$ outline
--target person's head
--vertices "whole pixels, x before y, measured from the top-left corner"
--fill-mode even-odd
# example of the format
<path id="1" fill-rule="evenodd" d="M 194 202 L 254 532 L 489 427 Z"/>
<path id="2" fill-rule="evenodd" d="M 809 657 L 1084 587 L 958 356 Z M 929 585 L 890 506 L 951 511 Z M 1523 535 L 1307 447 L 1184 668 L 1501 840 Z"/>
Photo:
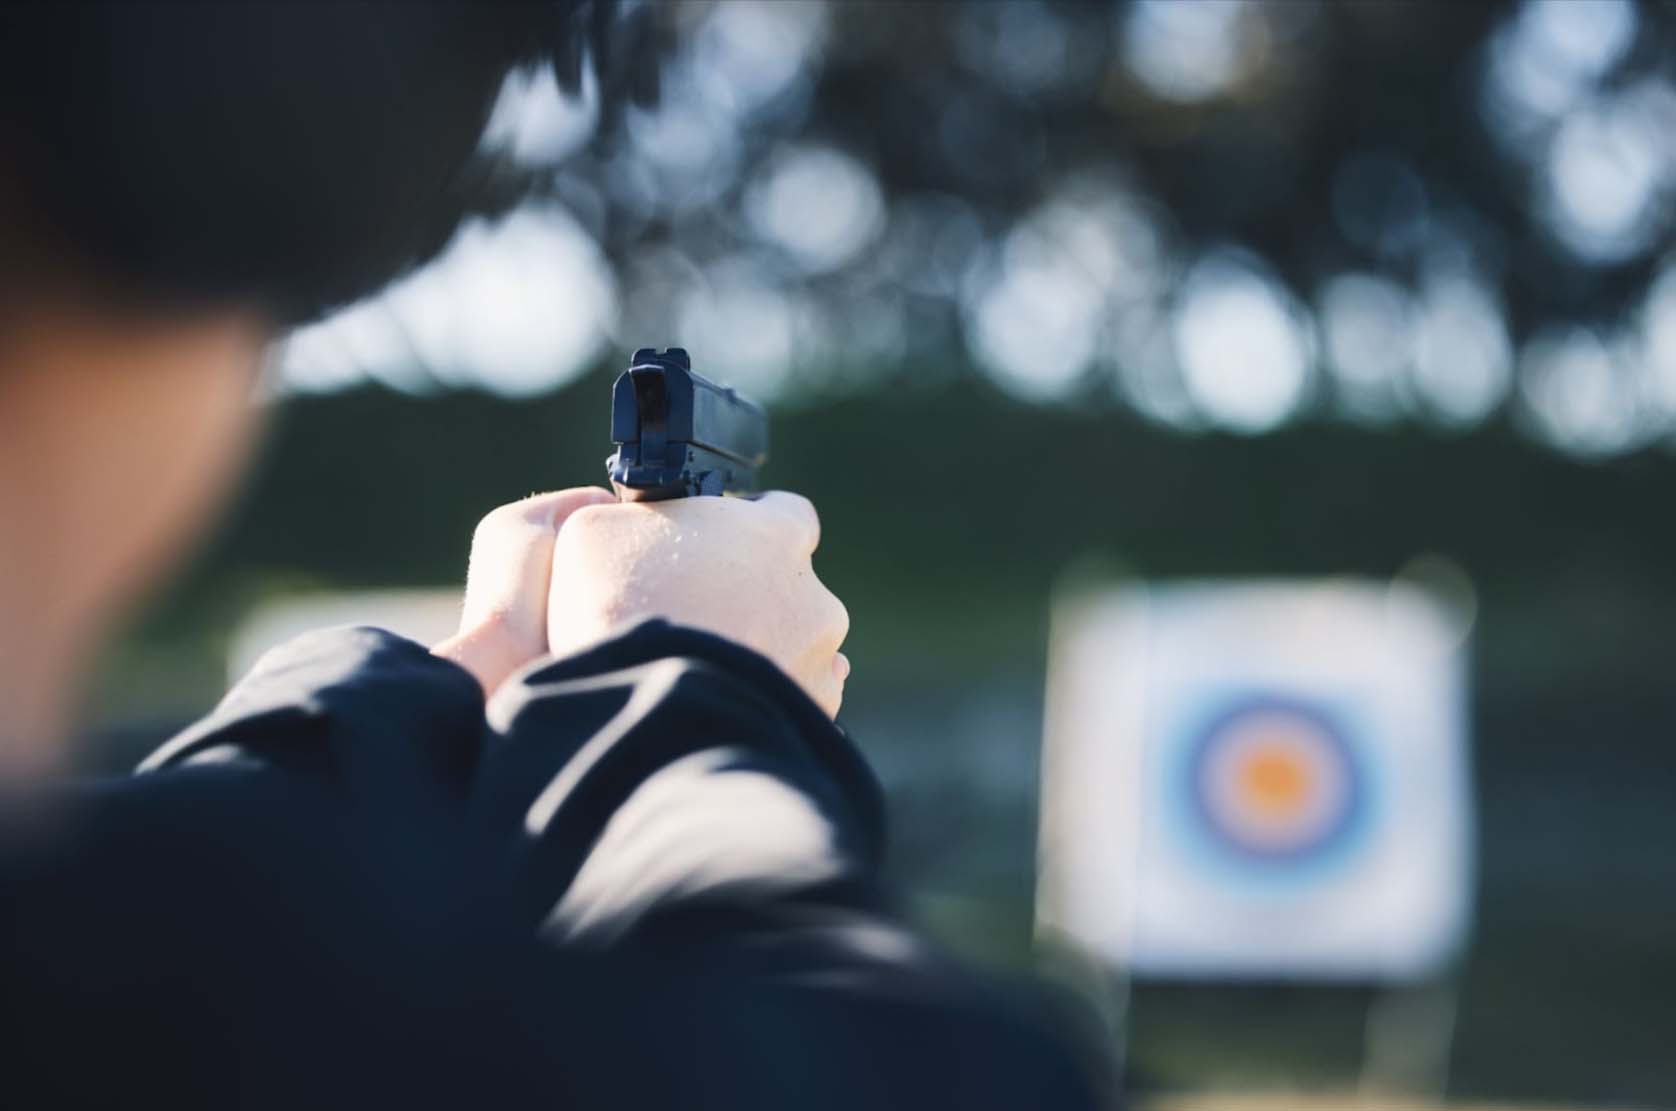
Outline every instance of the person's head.
<path id="1" fill-rule="evenodd" d="M 506 71 L 565 47 L 580 30 L 572 2 L 534 5 L 48 5 L 0 8 L 0 770 L 41 762 L 44 743 L 58 734 L 69 679 L 123 607 L 169 565 L 229 487 L 253 433 L 253 397 L 267 341 L 288 327 L 374 290 L 440 250 L 465 212 L 495 204 L 495 176 L 476 154 L 482 129 Z"/>

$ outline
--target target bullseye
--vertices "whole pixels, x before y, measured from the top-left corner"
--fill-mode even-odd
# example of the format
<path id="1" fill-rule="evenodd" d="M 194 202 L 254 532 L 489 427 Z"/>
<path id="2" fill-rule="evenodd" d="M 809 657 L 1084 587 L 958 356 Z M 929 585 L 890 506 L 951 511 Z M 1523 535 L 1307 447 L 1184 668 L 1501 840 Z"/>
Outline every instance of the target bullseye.
<path id="1" fill-rule="evenodd" d="M 1304 703 L 1252 698 L 1221 714 L 1205 729 L 1193 752 L 1190 779 L 1195 811 L 1215 844 L 1236 854 L 1278 862 L 1300 861 L 1329 851 L 1346 835 L 1359 804 L 1360 784 L 1352 753 L 1334 723 L 1321 711 Z"/>

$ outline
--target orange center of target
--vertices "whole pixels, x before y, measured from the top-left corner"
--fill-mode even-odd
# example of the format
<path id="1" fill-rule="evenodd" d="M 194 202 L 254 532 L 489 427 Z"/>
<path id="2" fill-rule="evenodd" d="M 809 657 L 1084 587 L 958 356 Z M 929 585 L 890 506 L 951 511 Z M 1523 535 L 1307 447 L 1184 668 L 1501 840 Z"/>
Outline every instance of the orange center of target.
<path id="1" fill-rule="evenodd" d="M 1262 744 L 1248 754 L 1237 774 L 1240 795 L 1253 809 L 1267 817 L 1280 817 L 1295 813 L 1304 805 L 1315 789 L 1315 775 L 1307 763 L 1287 747 L 1275 744 Z"/>

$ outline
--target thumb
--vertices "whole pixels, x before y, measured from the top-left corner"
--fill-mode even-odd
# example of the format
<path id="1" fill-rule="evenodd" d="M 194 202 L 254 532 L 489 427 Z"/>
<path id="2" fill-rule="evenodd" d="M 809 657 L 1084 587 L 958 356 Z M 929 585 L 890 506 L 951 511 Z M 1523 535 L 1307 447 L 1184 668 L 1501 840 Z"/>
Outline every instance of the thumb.
<path id="1" fill-rule="evenodd" d="M 585 506 L 615 502 L 615 495 L 600 487 L 583 487 L 538 494 L 494 509 L 480 521 L 473 535 L 461 625 L 462 632 L 496 619 L 516 629 L 544 635 L 546 603 L 554 541 L 566 518 Z"/>
<path id="2" fill-rule="evenodd" d="M 577 488 L 537 495 L 496 508 L 480 521 L 473 536 L 459 633 L 432 648 L 433 652 L 463 666 L 477 678 L 486 695 L 491 694 L 519 667 L 547 653 L 546 624 L 548 590 L 556 535 L 568 517 L 583 507 L 615 501 L 614 494 L 601 488 Z"/>

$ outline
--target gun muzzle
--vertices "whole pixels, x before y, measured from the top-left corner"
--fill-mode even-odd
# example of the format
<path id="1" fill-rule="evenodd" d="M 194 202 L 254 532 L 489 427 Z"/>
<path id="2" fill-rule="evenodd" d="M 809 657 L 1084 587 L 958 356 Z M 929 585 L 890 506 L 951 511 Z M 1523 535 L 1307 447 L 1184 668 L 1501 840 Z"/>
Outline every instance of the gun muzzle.
<path id="1" fill-rule="evenodd" d="M 693 372 L 687 351 L 672 347 L 661 353 L 649 348 L 636 351 L 628 367 L 615 382 L 612 396 L 611 437 L 617 449 L 606 461 L 610 478 L 623 500 L 656 500 L 688 496 L 750 493 L 757 489 L 757 470 L 767 461 L 768 435 L 766 414 L 760 406 Z"/>

